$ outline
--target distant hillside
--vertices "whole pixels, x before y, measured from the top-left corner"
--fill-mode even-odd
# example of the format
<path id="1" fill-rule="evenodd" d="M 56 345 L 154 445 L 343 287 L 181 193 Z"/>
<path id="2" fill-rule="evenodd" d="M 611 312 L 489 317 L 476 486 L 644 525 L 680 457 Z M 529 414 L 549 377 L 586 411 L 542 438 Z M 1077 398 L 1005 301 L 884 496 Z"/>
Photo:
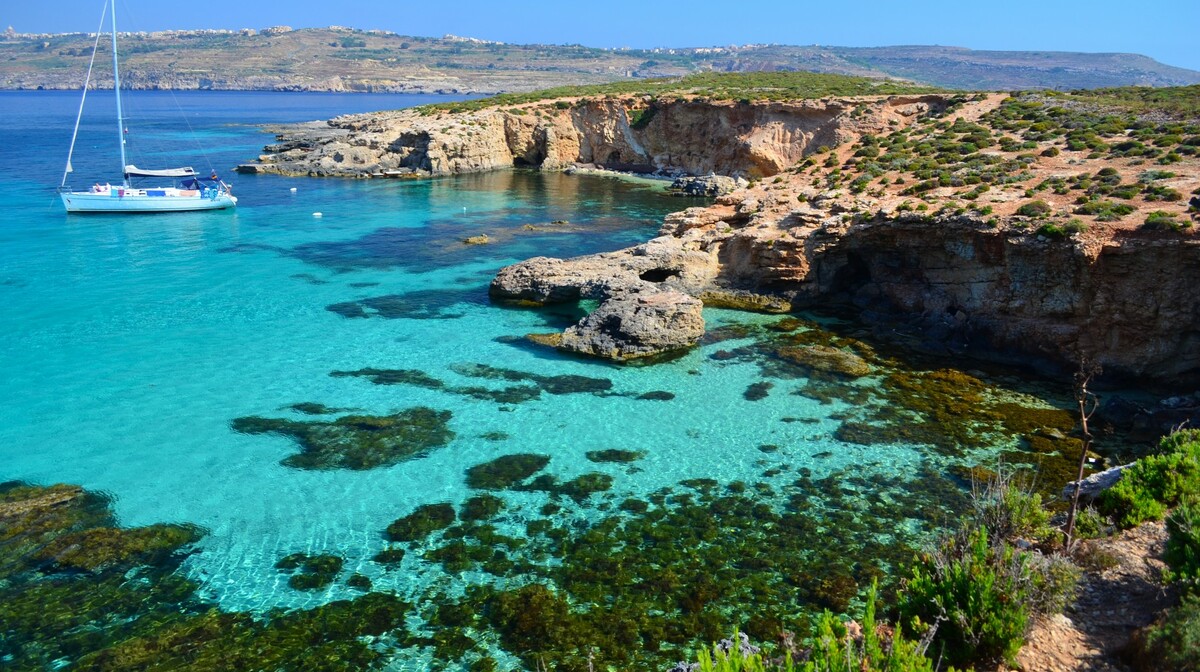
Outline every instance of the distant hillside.
<path id="1" fill-rule="evenodd" d="M 1180 86 L 1200 83 L 1200 72 L 1166 65 L 1139 54 L 1008 51 L 977 51 L 956 47 L 896 46 L 875 48 L 830 48 L 831 52 L 848 61 L 898 77 L 914 79 L 948 88 L 1003 90 L 1039 88 L 1075 89 L 1123 86 Z"/>
<path id="2" fill-rule="evenodd" d="M 529 91 L 549 87 L 681 75 L 698 72 L 803 71 L 910 80 L 939 87 L 980 89 L 1081 88 L 1130 85 L 1170 86 L 1200 83 L 1200 72 L 1168 66 L 1136 54 L 1091 54 L 1060 52 L 1004 52 L 921 46 L 863 48 L 763 45 L 734 47 L 633 50 L 611 50 L 572 45 L 514 45 L 454 37 L 427 38 L 345 28 L 299 29 L 279 27 L 257 31 L 177 31 L 128 34 L 121 37 L 123 80 L 132 89 L 170 89 L 360 91 L 488 93 Z M 80 87 L 93 41 L 87 34 L 29 35 L 7 33 L 0 37 L 0 89 L 68 89 Z"/>

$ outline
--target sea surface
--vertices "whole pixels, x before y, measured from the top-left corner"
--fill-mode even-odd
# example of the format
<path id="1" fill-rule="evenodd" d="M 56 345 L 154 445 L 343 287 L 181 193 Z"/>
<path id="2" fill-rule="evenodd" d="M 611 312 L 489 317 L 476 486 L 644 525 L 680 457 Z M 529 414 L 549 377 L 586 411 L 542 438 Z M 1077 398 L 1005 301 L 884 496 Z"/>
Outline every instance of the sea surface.
<path id="1" fill-rule="evenodd" d="M 412 541 L 399 569 L 376 563 L 389 524 L 428 503 L 462 504 L 477 493 L 465 479 L 467 469 L 516 452 L 549 457 L 541 473 L 565 484 L 585 475 L 603 475 L 593 493 L 532 487 L 493 491 L 506 502 L 494 529 L 520 539 L 540 518 L 577 532 L 606 517 L 638 515 L 637 499 L 663 508 L 694 501 L 677 493 L 747 492 L 777 511 L 803 512 L 819 522 L 835 501 L 860 524 L 823 523 L 815 533 L 826 550 L 909 548 L 958 515 L 951 496 L 967 488 L 954 469 L 986 463 L 1020 446 L 1021 437 L 998 431 L 951 451 L 902 433 L 851 443 L 838 429 L 864 407 L 881 408 L 887 376 L 920 374 L 920 366 L 902 357 L 870 359 L 877 375 L 841 380 L 778 357 L 778 338 L 866 352 L 853 323 L 812 316 L 773 316 L 706 309 L 710 338 L 683 357 L 654 365 L 626 367 L 562 356 L 523 338 L 569 326 L 588 306 L 538 310 L 492 305 L 486 285 L 500 267 L 535 255 L 568 256 L 615 249 L 650 239 L 666 213 L 705 202 L 672 198 L 656 182 L 518 171 L 420 181 L 314 179 L 235 175 L 232 166 L 254 158 L 272 137 L 260 124 L 302 121 L 430 102 L 433 96 L 165 92 L 128 95 L 130 161 L 146 169 L 183 165 L 219 172 L 240 199 L 237 210 L 148 216 L 67 215 L 56 197 L 79 99 L 69 92 L 0 93 L 0 182 L 5 210 L 0 232 L 0 482 L 75 483 L 108 494 L 122 526 L 189 522 L 206 533 L 181 570 L 200 584 L 200 594 L 226 610 L 263 613 L 276 608 L 305 608 L 362 594 L 344 581 L 355 572 L 419 605 L 433 595 L 462 595 L 472 584 L 521 585 L 521 576 L 459 568 L 423 556 L 439 539 Z M 452 438 L 391 465 L 369 469 L 301 468 L 284 463 L 301 449 L 295 434 L 236 432 L 238 417 L 325 423 L 348 414 L 383 416 L 416 407 L 442 411 Z M 91 94 L 69 178 L 77 188 L 118 179 L 111 95 Z M 318 590 L 294 590 L 275 563 L 293 552 L 338 555 L 346 562 L 338 580 Z M 1046 397 L 1016 378 L 987 380 L 987 397 L 1047 408 Z M 433 652 L 395 650 L 395 669 L 421 669 Z M 721 628 L 735 628 L 744 609 L 730 601 L 714 617 Z M 367 369 L 407 372 L 382 385 L 365 375 L 330 375 Z M 597 451 L 624 450 L 630 462 L 600 460 Z M 873 506 L 891 510 L 887 522 L 872 522 Z M 569 561 L 552 555 L 533 559 L 548 567 Z M 465 237 L 488 234 L 487 245 L 465 245 Z M 504 642 L 481 635 L 479 652 Z M 799 508 L 794 502 L 809 496 L 824 505 Z M 799 598 L 793 612 L 821 606 Z M 769 571 L 746 563 L 740 572 Z"/>

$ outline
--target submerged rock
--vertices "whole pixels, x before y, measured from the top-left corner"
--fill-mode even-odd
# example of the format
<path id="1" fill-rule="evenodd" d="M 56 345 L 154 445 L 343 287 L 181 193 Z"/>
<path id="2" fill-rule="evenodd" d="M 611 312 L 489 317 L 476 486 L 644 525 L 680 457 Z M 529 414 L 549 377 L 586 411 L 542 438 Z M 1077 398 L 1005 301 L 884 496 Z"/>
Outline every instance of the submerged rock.
<path id="1" fill-rule="evenodd" d="M 283 558 L 276 563 L 276 569 L 287 572 L 293 572 L 288 581 L 289 586 L 297 590 L 315 590 L 323 588 L 332 583 L 344 565 L 343 559 L 339 556 L 327 554 L 317 555 L 310 555 L 303 553 L 294 553 Z"/>
<path id="2" fill-rule="evenodd" d="M 231 424 L 234 431 L 249 434 L 278 434 L 290 437 L 299 444 L 302 451 L 281 461 L 284 466 L 313 470 L 338 469 L 362 470 L 388 466 L 426 454 L 429 450 L 447 444 L 455 435 L 448 427 L 451 411 L 439 411 L 424 407 L 415 407 L 391 415 L 381 416 L 355 415 L 343 416 L 331 421 L 299 421 L 251 416 L 234 419 Z"/>
<path id="3" fill-rule="evenodd" d="M 384 633 L 405 639 L 406 612 L 412 607 L 393 594 L 371 593 L 349 600 L 338 600 L 315 608 L 273 612 L 272 617 L 223 609 L 198 594 L 199 582 L 186 578 L 178 568 L 202 532 L 191 525 L 158 525 L 136 528 L 118 528 L 107 497 L 65 485 L 42 487 L 0 482 L 0 622 L 4 622 L 3 669 L 165 669 L 178 670 L 313 669 L 317 658 L 336 661 L 339 669 L 375 669 L 387 661 L 370 643 Z M 280 570 L 299 572 L 289 577 L 294 587 L 308 589 L 340 572 L 343 561 L 335 556 L 300 556 L 285 559 Z"/>
<path id="4" fill-rule="evenodd" d="M 587 451 L 586 458 L 590 461 L 598 463 L 627 463 L 636 461 L 645 457 L 647 453 L 644 451 L 636 451 L 617 449 L 603 449 L 605 450 Z"/>
<path id="5" fill-rule="evenodd" d="M 499 490 L 513 487 L 544 468 L 551 461 L 549 456 L 533 454 L 513 454 L 499 457 L 489 462 L 471 467 L 466 471 L 467 486 L 474 489 L 484 489 Z"/>
<path id="6" fill-rule="evenodd" d="M 419 506 L 409 515 L 399 518 L 389 525 L 386 531 L 387 537 L 392 541 L 416 541 L 422 539 L 432 533 L 450 526 L 455 522 L 457 517 L 453 506 L 448 503 L 438 503 Z"/>
<path id="7" fill-rule="evenodd" d="M 851 378 L 858 378 L 871 373 L 871 367 L 864 359 L 853 353 L 833 347 L 821 345 L 809 345 L 801 347 L 787 347 L 779 349 L 777 353 L 781 358 L 817 371 L 836 373 Z"/>
<path id="8" fill-rule="evenodd" d="M 544 391 L 553 395 L 575 394 L 579 393 L 601 395 L 607 394 L 612 388 L 612 381 L 608 379 L 569 374 L 546 376 L 523 371 L 499 367 L 478 363 L 464 363 L 452 365 L 452 370 L 461 375 L 474 378 L 533 383 L 536 387 L 529 388 L 535 392 Z M 525 386 L 518 386 L 507 390 L 522 390 Z"/>

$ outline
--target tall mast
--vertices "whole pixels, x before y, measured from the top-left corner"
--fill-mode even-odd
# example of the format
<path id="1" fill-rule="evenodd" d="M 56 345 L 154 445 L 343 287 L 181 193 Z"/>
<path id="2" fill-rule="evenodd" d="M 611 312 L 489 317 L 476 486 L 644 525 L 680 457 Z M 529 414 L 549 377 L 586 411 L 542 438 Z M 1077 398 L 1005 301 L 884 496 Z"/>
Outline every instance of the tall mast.
<path id="1" fill-rule="evenodd" d="M 117 48 L 116 0 L 112 4 L 111 20 L 112 30 L 112 46 L 114 89 L 116 102 L 119 136 L 118 134 L 121 161 L 120 172 L 124 186 L 128 187 L 129 183 L 125 176 L 126 162 L 126 156 L 125 133 L 121 101 L 119 72 Z"/>

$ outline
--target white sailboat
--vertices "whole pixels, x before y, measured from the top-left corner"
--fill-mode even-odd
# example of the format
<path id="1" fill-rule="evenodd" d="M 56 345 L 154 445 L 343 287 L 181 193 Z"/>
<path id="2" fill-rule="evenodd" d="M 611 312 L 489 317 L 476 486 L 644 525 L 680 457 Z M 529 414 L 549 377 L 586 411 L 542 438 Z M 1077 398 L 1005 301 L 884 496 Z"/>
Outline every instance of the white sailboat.
<path id="1" fill-rule="evenodd" d="M 89 191 L 72 191 L 66 185 L 67 178 L 73 171 L 71 162 L 101 33 L 98 29 L 65 169 L 59 191 L 67 212 L 173 212 L 230 208 L 236 206 L 237 200 L 230 192 L 230 188 L 213 173 L 206 179 L 190 167 L 154 170 L 143 170 L 126 162 L 126 132 L 122 109 L 117 47 L 117 32 L 115 2 L 110 6 L 107 1 L 101 19 L 101 30 L 104 23 L 104 14 L 111 10 L 111 27 L 114 89 L 116 101 L 121 167 L 121 182 L 117 185 L 96 183 Z M 169 186 L 142 187 L 131 184 L 131 180 L 140 178 L 173 179 Z"/>

